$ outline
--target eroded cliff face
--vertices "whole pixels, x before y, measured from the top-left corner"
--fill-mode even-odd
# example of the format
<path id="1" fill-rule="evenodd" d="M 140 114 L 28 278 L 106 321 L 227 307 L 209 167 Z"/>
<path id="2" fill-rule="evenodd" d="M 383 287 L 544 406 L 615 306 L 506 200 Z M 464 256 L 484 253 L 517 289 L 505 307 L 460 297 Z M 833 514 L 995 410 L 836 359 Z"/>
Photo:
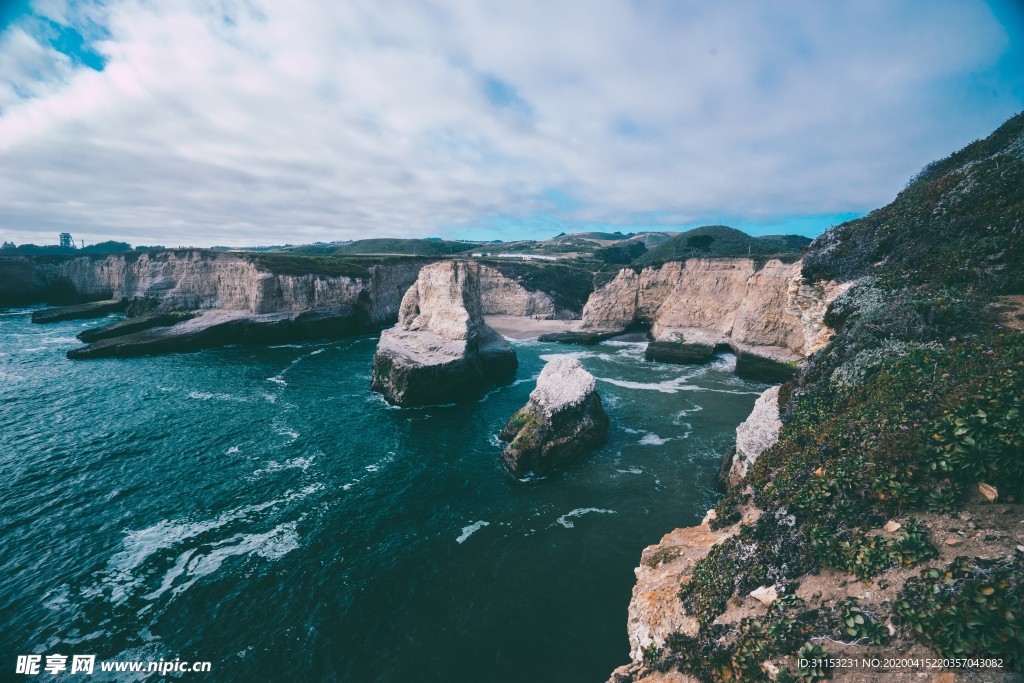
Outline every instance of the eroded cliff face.
<path id="1" fill-rule="evenodd" d="M 488 266 L 480 264 L 478 268 L 480 283 L 480 302 L 483 315 L 507 315 L 551 319 L 556 317 L 556 307 L 550 295 L 544 292 L 528 290 L 519 283 Z"/>
<path id="2" fill-rule="evenodd" d="M 288 312 L 344 306 L 359 306 L 371 324 L 382 324 L 395 317 L 403 293 L 414 282 L 421 263 L 384 264 L 369 266 L 370 277 L 283 274 L 271 272 L 243 257 L 197 250 L 149 253 L 134 256 L 112 255 L 101 259 L 82 257 L 61 262 L 36 264 L 39 279 L 51 285 L 67 283 L 85 298 L 129 299 L 158 312 L 213 309 L 245 311 L 255 314 Z"/>
<path id="3" fill-rule="evenodd" d="M 646 268 L 639 274 L 627 268 L 592 295 L 583 312 L 583 329 L 606 331 L 620 330 L 637 321 L 650 323 L 652 336 L 658 341 L 680 341 L 709 345 L 728 344 L 736 350 L 784 361 L 794 360 L 805 357 L 827 343 L 831 333 L 822 321 L 827 305 L 849 285 L 830 282 L 809 282 L 802 278 L 800 261 L 790 265 L 772 259 L 759 269 L 752 259 L 689 259 L 685 264 L 673 262 L 658 268 Z"/>

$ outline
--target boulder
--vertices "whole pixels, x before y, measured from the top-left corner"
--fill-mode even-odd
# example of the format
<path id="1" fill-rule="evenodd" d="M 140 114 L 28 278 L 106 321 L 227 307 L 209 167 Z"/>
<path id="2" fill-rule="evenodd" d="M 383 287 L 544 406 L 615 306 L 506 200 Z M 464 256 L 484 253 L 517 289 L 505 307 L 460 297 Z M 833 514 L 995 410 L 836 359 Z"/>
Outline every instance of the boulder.
<path id="1" fill-rule="evenodd" d="M 503 381 L 514 375 L 517 365 L 515 352 L 504 338 L 484 322 L 481 307 L 479 265 L 464 261 L 445 261 L 423 266 L 416 281 L 403 297 L 397 324 L 381 334 L 373 364 L 372 389 L 382 394 L 390 403 L 403 406 L 448 403 L 476 394 L 491 384 Z"/>
<path id="2" fill-rule="evenodd" d="M 540 474 L 580 458 L 605 442 L 607 438 L 608 419 L 596 390 L 596 380 L 576 359 L 568 356 L 559 356 L 548 363 L 542 371 L 527 404 L 512 416 L 501 433 L 500 438 L 509 443 L 502 454 L 502 460 L 517 476 L 529 471 Z"/>

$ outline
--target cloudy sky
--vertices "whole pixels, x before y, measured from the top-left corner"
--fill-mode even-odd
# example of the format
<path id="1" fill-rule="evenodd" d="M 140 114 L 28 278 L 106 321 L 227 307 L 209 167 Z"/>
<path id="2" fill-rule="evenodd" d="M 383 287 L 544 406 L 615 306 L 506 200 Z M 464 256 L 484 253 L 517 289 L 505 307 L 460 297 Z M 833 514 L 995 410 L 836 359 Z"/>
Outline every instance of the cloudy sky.
<path id="1" fill-rule="evenodd" d="M 380 236 L 440 236 L 462 238 L 544 237 L 580 229 L 675 228 L 722 222 L 757 233 L 796 232 L 810 235 L 888 202 L 922 166 L 989 132 L 1024 107 L 1024 17 L 1016 0 L 860 0 L 852 2 L 524 0 L 487 2 L 466 0 L 113 0 L 0 2 L 0 239 L 51 244 L 65 229 L 88 242 L 119 238 L 135 244 L 280 244 Z"/>

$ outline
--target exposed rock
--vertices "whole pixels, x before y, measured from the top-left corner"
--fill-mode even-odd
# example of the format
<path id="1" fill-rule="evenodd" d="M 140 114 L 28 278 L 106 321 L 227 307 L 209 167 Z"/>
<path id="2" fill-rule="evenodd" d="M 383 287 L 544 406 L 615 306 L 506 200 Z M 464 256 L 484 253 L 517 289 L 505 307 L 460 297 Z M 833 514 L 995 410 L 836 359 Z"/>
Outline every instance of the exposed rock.
<path id="1" fill-rule="evenodd" d="M 570 331 L 568 332 L 561 332 L 547 333 L 539 335 L 538 341 L 545 342 L 566 343 L 586 345 L 593 345 L 617 333 L 614 331 L 605 332 L 581 331 Z"/>
<path id="2" fill-rule="evenodd" d="M 464 261 L 446 261 L 423 266 L 416 281 L 405 294 L 400 308 L 398 324 L 382 333 L 374 360 L 372 390 L 382 393 L 389 402 L 399 405 L 419 405 L 450 402 L 474 393 L 513 374 L 517 366 L 515 353 L 504 338 L 484 323 L 481 311 L 479 265 Z"/>
<path id="3" fill-rule="evenodd" d="M 995 502 L 998 498 L 998 490 L 994 487 L 985 483 L 979 483 L 978 488 L 979 492 L 990 502 Z"/>
<path id="4" fill-rule="evenodd" d="M 735 444 L 729 450 L 724 453 L 720 462 L 718 473 L 716 477 L 716 485 L 719 490 L 723 491 L 727 491 L 730 484 L 730 474 L 736 453 Z"/>
<path id="5" fill-rule="evenodd" d="M 796 371 L 796 364 L 792 361 L 782 362 L 769 357 L 760 356 L 749 351 L 739 350 L 736 354 L 736 366 L 735 371 L 736 375 L 751 380 L 769 383 L 782 383 L 792 378 Z"/>
<path id="6" fill-rule="evenodd" d="M 122 299 L 109 299 L 105 300 L 39 310 L 32 313 L 31 319 L 33 323 L 52 323 L 67 320 L 100 317 L 109 313 L 124 311 L 127 305 L 127 301 Z"/>
<path id="7" fill-rule="evenodd" d="M 517 476 L 529 471 L 540 474 L 580 458 L 607 440 L 608 420 L 596 390 L 596 379 L 574 358 L 559 355 L 545 365 L 527 404 L 511 417 L 499 437 L 509 443 L 502 454 L 502 460 Z"/>
<path id="8" fill-rule="evenodd" d="M 750 415 L 737 429 L 736 451 L 729 474 L 729 485 L 738 485 L 746 475 L 750 467 L 761 454 L 777 442 L 782 425 L 779 414 L 778 403 L 779 386 L 775 386 L 768 389 L 758 398 Z"/>
<path id="9" fill-rule="evenodd" d="M 656 342 L 648 343 L 645 352 L 645 360 L 681 364 L 702 364 L 708 362 L 714 357 L 715 347 L 708 344 L 690 343 L 671 341 Z"/>
<path id="10" fill-rule="evenodd" d="M 557 317 L 554 301 L 548 293 L 528 290 L 516 281 L 504 275 L 495 269 L 480 263 L 479 267 L 481 307 L 482 315 L 508 315 L 551 319 Z"/>
<path id="11" fill-rule="evenodd" d="M 696 563 L 705 557 L 714 545 L 727 539 L 735 533 L 735 527 L 717 532 L 703 525 L 677 529 L 665 535 L 658 544 L 647 547 L 643 552 L 640 565 L 635 569 L 637 581 L 633 589 L 629 607 L 627 628 L 630 646 L 630 655 L 634 662 L 642 662 L 644 649 L 652 646 L 662 648 L 670 634 L 678 632 L 694 637 L 700 628 L 697 619 L 688 613 L 678 596 L 681 585 L 689 581 Z"/>
<path id="12" fill-rule="evenodd" d="M 279 343 L 296 340 L 340 336 L 366 330 L 365 319 L 353 307 L 340 308 L 261 314 L 253 314 L 245 311 L 214 309 L 181 316 L 181 321 L 171 325 L 159 325 L 120 335 L 105 337 L 85 346 L 67 351 L 67 357 L 73 359 L 108 357 L 127 357 L 171 352 L 190 351 L 233 343 Z"/>
<path id="13" fill-rule="evenodd" d="M 90 343 L 109 338 L 122 336 L 158 327 L 168 327 L 192 318 L 196 316 L 198 312 L 171 312 L 159 314 L 147 314 L 118 321 L 109 325 L 84 330 L 76 335 L 79 340 Z"/>
<path id="14" fill-rule="evenodd" d="M 774 586 L 760 586 L 749 593 L 749 595 L 759 601 L 764 605 L 769 606 L 778 600 L 778 594 Z"/>
<path id="15" fill-rule="evenodd" d="M 883 527 L 886 532 L 892 533 L 897 531 L 902 528 L 902 524 L 894 520 L 890 520 Z"/>
<path id="16" fill-rule="evenodd" d="M 637 272 L 625 268 L 612 280 L 594 292 L 584 309 L 582 329 L 605 333 L 621 331 L 638 322 L 650 323 L 655 342 L 679 342 L 707 347 L 727 344 L 737 352 L 785 363 L 803 358 L 826 344 L 832 333 L 822 320 L 828 304 L 850 285 L 827 282 L 810 283 L 802 278 L 801 263 L 787 264 L 771 259 L 759 269 L 752 259 L 690 259 L 683 263 L 674 262 Z"/>

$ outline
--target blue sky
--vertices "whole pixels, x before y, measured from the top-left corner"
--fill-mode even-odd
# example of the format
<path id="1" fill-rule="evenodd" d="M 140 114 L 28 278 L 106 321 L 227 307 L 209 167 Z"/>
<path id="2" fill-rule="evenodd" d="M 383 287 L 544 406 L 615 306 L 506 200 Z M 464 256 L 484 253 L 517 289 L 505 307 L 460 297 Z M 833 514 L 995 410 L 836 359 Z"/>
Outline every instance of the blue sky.
<path id="1" fill-rule="evenodd" d="M 1013 0 L 865 0 L 854 3 L 565 0 L 560 2 L 374 1 L 280 3 L 269 0 L 197 0 L 190 2 L 34 0 L 0 4 L 0 240 L 51 243 L 65 229 L 86 240 L 122 239 L 137 244 L 276 244 L 387 236 L 438 236 L 477 239 L 541 238 L 579 230 L 674 230 L 721 222 L 755 234 L 794 233 L 810 235 L 886 204 L 923 165 L 985 135 L 1024 107 L 1024 10 Z"/>

